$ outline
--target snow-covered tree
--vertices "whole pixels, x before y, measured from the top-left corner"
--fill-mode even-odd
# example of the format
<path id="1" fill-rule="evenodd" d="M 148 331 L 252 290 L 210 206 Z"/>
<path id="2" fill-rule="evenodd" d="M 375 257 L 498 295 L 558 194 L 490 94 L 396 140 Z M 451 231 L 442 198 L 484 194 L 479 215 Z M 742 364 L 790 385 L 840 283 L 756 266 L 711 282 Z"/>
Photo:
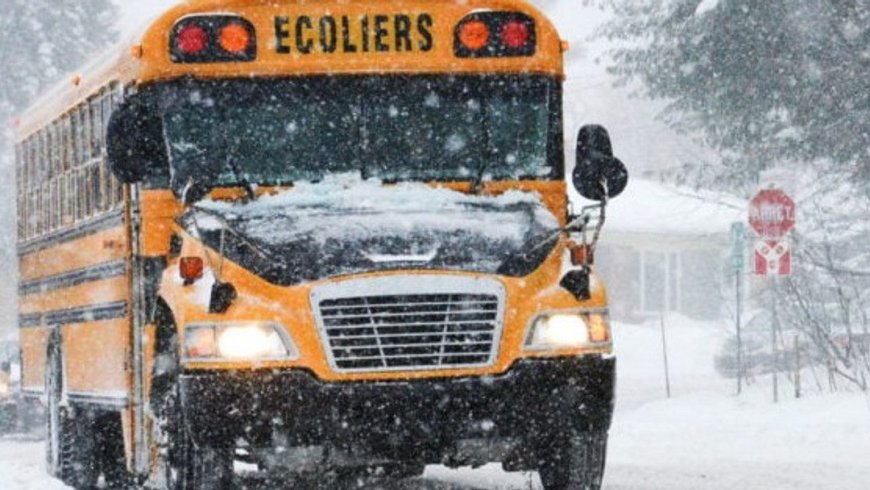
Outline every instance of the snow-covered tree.
<path id="1" fill-rule="evenodd" d="M 604 0 L 616 15 L 600 34 L 621 42 L 614 52 L 610 70 L 624 82 L 641 81 L 648 96 L 669 102 L 663 117 L 681 130 L 698 133 L 724 156 L 724 162 L 707 174 L 711 181 L 743 184 L 756 181 L 765 169 L 779 165 L 811 164 L 849 175 L 855 182 L 870 182 L 870 90 L 866 89 L 870 71 L 870 0 L 667 0 L 643 1 Z"/>
<path id="2" fill-rule="evenodd" d="M 807 332 L 819 350 L 827 354 L 830 371 L 867 390 L 870 373 L 868 318 L 870 314 L 870 253 L 866 246 L 870 233 L 866 218 L 870 205 L 870 0 L 662 0 L 648 1 L 601 0 L 614 12 L 614 19 L 603 27 L 599 34 L 617 42 L 609 69 L 623 83 L 637 83 L 645 95 L 668 103 L 661 117 L 680 131 L 696 135 L 722 155 L 720 162 L 688 162 L 679 178 L 700 186 L 717 186 L 748 197 L 758 189 L 767 170 L 788 171 L 792 189 L 799 191 L 799 211 L 803 224 L 794 237 L 796 272 L 779 291 L 783 322 Z"/>
<path id="3" fill-rule="evenodd" d="M 0 188 L 0 276 L 12 277 L 16 261 L 15 248 L 15 194 L 10 121 L 33 100 L 46 87 L 72 72 L 115 40 L 117 35 L 114 25 L 117 17 L 116 6 L 109 0 L 3 0 L 0 4 L 0 108 L 0 177 L 4 183 Z M 14 311 L 15 285 L 7 281 L 4 290 L 0 292 L 0 307 L 5 311 Z M 0 330 L 15 323 L 11 316 L 0 326 Z"/>
<path id="4" fill-rule="evenodd" d="M 117 16 L 116 7 L 110 0 L 4 0 L 2 7 L 3 11 L 0 21 L 0 64 L 0 115 L 5 121 L 31 101 L 39 91 L 80 66 L 89 57 L 97 54 L 116 39 L 117 35 L 114 25 Z"/>

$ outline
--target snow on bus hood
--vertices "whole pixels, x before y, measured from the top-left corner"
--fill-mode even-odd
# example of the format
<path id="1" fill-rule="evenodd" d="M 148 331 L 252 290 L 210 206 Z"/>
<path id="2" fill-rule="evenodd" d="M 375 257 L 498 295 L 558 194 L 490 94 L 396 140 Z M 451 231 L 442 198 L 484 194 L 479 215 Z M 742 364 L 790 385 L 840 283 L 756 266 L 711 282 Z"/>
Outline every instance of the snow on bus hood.
<path id="1" fill-rule="evenodd" d="M 532 272 L 552 250 L 556 240 L 550 240 L 549 246 L 537 247 L 532 257 L 524 253 L 550 236 L 559 224 L 537 193 L 510 191 L 498 196 L 470 195 L 421 183 L 384 184 L 374 180 L 363 181 L 357 176 L 342 175 L 328 178 L 318 183 L 299 183 L 293 189 L 245 203 L 206 200 L 197 204 L 196 221 L 189 212 L 182 220 L 190 231 L 214 248 L 218 248 L 224 221 L 229 225 L 224 249 L 227 256 L 278 284 L 295 284 L 303 281 L 376 270 L 417 268 L 484 272 L 520 276 Z"/>

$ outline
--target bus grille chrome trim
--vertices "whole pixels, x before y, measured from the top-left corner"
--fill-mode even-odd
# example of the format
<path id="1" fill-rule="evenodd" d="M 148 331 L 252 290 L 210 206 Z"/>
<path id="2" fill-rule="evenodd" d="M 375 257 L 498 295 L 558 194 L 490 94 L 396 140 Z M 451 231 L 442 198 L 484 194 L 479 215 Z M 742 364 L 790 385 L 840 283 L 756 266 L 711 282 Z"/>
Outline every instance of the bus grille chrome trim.
<path id="1" fill-rule="evenodd" d="M 450 276 L 392 276 L 348 281 L 320 286 L 312 291 L 311 298 L 319 332 L 331 367 L 338 372 L 380 372 L 474 368 L 492 366 L 497 358 L 503 325 L 505 290 L 498 280 Z"/>

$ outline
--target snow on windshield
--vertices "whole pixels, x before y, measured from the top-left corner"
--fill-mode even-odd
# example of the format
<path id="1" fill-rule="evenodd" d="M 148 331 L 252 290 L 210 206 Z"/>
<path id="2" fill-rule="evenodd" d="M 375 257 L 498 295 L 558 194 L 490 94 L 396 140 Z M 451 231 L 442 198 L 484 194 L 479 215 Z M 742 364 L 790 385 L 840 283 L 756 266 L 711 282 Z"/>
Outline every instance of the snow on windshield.
<path id="1" fill-rule="evenodd" d="M 250 237 L 274 246 L 301 237 L 323 244 L 331 240 L 348 241 L 387 236 L 412 236 L 436 232 L 440 235 L 472 230 L 495 241 L 508 241 L 521 244 L 536 233 L 557 228 L 559 224 L 553 214 L 546 208 L 537 194 L 513 190 L 498 196 L 469 195 L 445 188 L 434 188 L 424 183 L 404 183 L 385 185 L 376 180 L 363 180 L 356 174 L 343 174 L 328 177 L 318 183 L 300 183 L 291 190 L 243 204 L 210 200 L 201 202 L 197 207 L 219 213 Z M 201 219 L 198 224 L 201 229 L 214 229 L 221 224 L 216 220 Z"/>

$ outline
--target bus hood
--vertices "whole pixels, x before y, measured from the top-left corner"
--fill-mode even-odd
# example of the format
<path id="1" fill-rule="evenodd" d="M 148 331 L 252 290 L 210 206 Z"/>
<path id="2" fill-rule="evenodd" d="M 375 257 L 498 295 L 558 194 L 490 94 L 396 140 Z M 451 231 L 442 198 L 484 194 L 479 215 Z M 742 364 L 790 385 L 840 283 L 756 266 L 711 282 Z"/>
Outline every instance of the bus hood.
<path id="1" fill-rule="evenodd" d="M 248 202 L 202 201 L 182 217 L 182 223 L 189 232 L 215 250 L 223 249 L 228 258 L 275 284 L 290 285 L 337 276 L 382 270 L 415 269 L 462 271 L 498 274 L 520 277 L 533 272 L 554 249 L 557 237 L 558 222 L 536 193 L 509 191 L 498 196 L 473 195 L 420 183 L 384 184 L 348 176 L 335 176 L 315 184 L 302 183 L 289 190 Z"/>

